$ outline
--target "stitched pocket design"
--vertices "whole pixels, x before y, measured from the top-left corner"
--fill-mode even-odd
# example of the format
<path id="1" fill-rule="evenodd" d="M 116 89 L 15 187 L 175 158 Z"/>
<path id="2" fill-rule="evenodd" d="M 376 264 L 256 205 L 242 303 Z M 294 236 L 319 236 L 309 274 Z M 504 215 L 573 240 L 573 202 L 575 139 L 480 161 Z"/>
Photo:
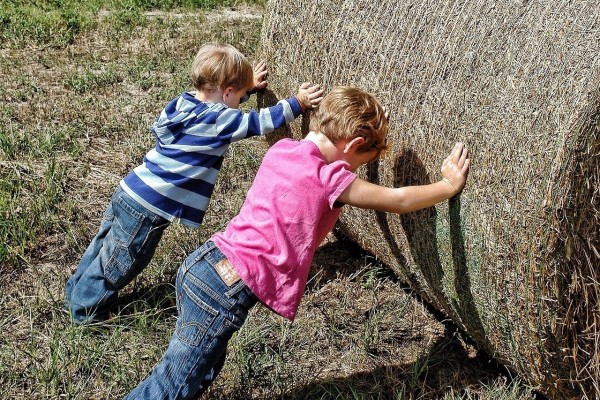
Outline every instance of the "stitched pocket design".
<path id="1" fill-rule="evenodd" d="M 111 229 L 106 237 L 104 246 L 109 253 L 108 261 L 104 267 L 104 274 L 106 279 L 114 286 L 119 289 L 127 283 L 133 269 L 134 259 L 132 254 L 136 253 L 134 239 L 139 232 L 145 216 L 134 209 L 121 198 L 119 198 L 112 203 L 112 210 L 114 214 L 114 218 Z"/>
<path id="2" fill-rule="evenodd" d="M 193 292 L 193 290 L 184 282 L 182 286 L 183 290 L 181 292 L 179 302 L 179 317 L 177 321 L 176 334 L 181 341 L 191 346 L 198 346 L 217 317 L 219 312 L 209 305 Z"/>

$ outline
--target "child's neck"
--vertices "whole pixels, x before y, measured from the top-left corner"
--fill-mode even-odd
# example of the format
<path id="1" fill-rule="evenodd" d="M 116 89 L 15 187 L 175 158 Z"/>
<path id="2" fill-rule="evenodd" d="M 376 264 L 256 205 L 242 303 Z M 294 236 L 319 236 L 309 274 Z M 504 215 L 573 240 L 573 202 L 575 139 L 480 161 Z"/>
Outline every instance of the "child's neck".
<path id="1" fill-rule="evenodd" d="M 213 91 L 201 90 L 196 90 L 195 94 L 195 98 L 203 102 L 218 103 L 222 103 L 223 101 L 223 94 L 222 90 L 218 89 Z"/>
<path id="2" fill-rule="evenodd" d="M 318 148 L 322 155 L 326 163 L 329 164 L 335 161 L 344 159 L 343 148 L 339 142 L 337 145 L 332 142 L 323 133 L 319 132 L 310 131 L 305 138 L 305 139 L 310 141 L 314 143 Z"/>

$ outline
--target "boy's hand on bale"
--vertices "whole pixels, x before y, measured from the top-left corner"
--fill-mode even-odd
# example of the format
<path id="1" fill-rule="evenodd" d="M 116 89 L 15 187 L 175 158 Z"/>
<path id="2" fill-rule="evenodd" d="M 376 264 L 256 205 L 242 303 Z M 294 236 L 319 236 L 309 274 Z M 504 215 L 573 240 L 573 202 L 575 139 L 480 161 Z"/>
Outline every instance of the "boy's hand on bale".
<path id="1" fill-rule="evenodd" d="M 263 60 L 261 60 L 253 63 L 253 68 L 254 72 L 253 79 L 254 87 L 252 91 L 253 92 L 267 88 L 268 83 L 267 79 L 268 75 L 267 63 Z"/>
<path id="2" fill-rule="evenodd" d="M 304 82 L 300 87 L 296 96 L 296 97 L 302 108 L 304 110 L 316 107 L 320 103 L 323 98 L 323 91 L 318 84 L 312 84 L 308 82 Z"/>
<path id="3" fill-rule="evenodd" d="M 442 163 L 441 171 L 443 176 L 442 180 L 453 188 L 454 194 L 457 194 L 464 188 L 469 170 L 470 160 L 468 157 L 468 150 L 463 144 L 459 142 L 454 147 L 451 153 Z"/>

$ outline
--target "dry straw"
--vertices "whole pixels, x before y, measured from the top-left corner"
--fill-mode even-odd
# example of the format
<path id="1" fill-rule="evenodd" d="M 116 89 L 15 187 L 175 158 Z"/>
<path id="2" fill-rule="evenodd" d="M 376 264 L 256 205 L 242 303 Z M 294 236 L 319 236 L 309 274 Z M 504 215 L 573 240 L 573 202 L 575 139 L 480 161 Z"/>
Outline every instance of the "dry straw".
<path id="1" fill-rule="evenodd" d="M 293 92 L 302 81 L 320 82 L 326 89 L 342 84 L 356 85 L 377 95 L 391 113 L 391 149 L 385 160 L 360 172 L 371 181 L 397 186 L 426 183 L 440 179 L 439 166 L 456 141 L 465 141 L 472 153 L 472 169 L 467 187 L 459 198 L 424 211 L 399 216 L 345 209 L 340 225 L 351 237 L 385 261 L 432 304 L 449 315 L 489 353 L 551 398 L 599 398 L 600 364 L 598 345 L 600 334 L 599 286 L 600 278 L 599 210 L 600 196 L 600 4 L 596 1 L 459 1 L 273 0 L 268 3 L 259 55 L 270 63 L 270 97 L 284 97 Z M 291 128 L 296 138 L 306 131 L 306 119 Z"/>

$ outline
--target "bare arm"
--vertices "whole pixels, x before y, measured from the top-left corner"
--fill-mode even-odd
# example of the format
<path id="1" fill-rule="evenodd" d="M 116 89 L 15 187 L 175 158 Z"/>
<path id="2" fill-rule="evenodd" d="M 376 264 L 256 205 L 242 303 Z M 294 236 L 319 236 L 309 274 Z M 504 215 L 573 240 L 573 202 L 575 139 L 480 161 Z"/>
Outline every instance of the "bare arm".
<path id="1" fill-rule="evenodd" d="M 444 178 L 440 181 L 432 184 L 397 188 L 385 187 L 370 183 L 358 178 L 347 187 L 338 198 L 340 202 L 362 208 L 370 209 L 387 212 L 402 213 L 413 211 L 432 206 L 442 201 L 450 198 L 461 191 L 465 185 L 470 163 L 467 150 L 461 143 L 457 143 L 452 152 L 444 161 L 442 165 L 442 173 Z"/>
<path id="2" fill-rule="evenodd" d="M 357 177 L 339 197 L 338 200 L 346 204 L 352 205 L 357 207 L 387 212 L 402 213 L 413 211 L 432 206 L 455 195 L 452 187 L 442 181 L 427 185 L 415 186 L 410 186 L 398 188 L 389 188 L 370 183 Z"/>

